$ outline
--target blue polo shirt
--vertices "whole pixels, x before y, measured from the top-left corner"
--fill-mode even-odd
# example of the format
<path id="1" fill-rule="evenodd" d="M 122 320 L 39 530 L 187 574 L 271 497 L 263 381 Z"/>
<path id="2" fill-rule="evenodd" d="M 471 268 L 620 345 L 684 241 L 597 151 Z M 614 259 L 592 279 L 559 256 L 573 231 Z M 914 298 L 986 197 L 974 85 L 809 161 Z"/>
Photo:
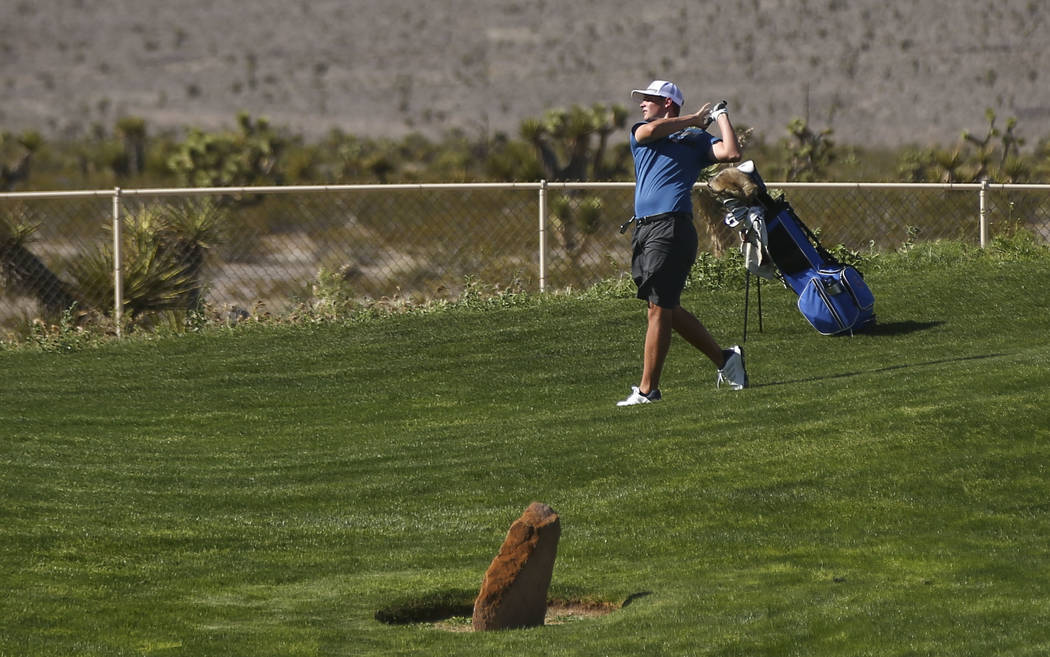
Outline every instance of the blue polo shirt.
<path id="1" fill-rule="evenodd" d="M 691 190 L 703 169 L 717 163 L 711 146 L 722 140 L 701 129 L 690 127 L 663 138 L 640 145 L 635 138 L 635 130 L 645 122 L 639 122 L 631 128 L 630 145 L 635 164 L 636 183 L 635 194 L 635 216 L 642 217 L 671 212 L 692 213 Z"/>

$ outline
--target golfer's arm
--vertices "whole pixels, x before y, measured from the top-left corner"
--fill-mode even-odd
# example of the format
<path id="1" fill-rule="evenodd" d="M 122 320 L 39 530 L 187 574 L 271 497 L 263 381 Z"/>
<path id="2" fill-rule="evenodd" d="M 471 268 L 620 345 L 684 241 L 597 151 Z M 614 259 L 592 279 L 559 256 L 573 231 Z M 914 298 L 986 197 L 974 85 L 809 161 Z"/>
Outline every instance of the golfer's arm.
<path id="1" fill-rule="evenodd" d="M 660 118 L 641 125 L 635 130 L 635 138 L 638 143 L 644 143 L 662 138 L 672 134 L 690 126 L 696 125 L 697 118 L 694 114 L 685 116 Z"/>
<path id="2" fill-rule="evenodd" d="M 741 152 L 738 140 L 733 127 L 726 113 L 718 117 L 717 122 L 721 136 L 722 141 L 715 143 L 712 148 L 713 153 L 719 162 L 738 162 L 741 158 Z"/>

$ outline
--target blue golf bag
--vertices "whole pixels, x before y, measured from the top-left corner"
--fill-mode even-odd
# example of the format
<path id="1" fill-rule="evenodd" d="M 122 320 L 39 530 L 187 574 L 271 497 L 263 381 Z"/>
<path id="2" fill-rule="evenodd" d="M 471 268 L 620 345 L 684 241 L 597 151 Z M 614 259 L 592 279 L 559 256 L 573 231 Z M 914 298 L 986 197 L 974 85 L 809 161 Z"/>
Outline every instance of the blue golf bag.
<path id="1" fill-rule="evenodd" d="M 789 203 L 783 198 L 774 199 L 768 193 L 752 162 L 746 162 L 733 169 L 726 169 L 712 180 L 711 186 L 729 212 L 725 223 L 741 230 L 746 242 L 750 242 L 759 252 L 756 261 L 771 261 L 779 278 L 798 296 L 798 309 L 817 331 L 824 335 L 850 333 L 875 324 L 874 296 L 860 273 L 855 267 L 841 263 L 821 245 L 814 233 L 801 221 Z"/>
<path id="2" fill-rule="evenodd" d="M 859 330 L 875 322 L 874 297 L 859 271 L 855 267 L 840 263 L 822 247 L 816 237 L 800 219 L 785 200 L 773 201 L 769 208 L 772 217 L 766 224 L 768 239 L 766 248 L 784 283 L 798 295 L 798 309 L 820 334 L 831 335 Z"/>

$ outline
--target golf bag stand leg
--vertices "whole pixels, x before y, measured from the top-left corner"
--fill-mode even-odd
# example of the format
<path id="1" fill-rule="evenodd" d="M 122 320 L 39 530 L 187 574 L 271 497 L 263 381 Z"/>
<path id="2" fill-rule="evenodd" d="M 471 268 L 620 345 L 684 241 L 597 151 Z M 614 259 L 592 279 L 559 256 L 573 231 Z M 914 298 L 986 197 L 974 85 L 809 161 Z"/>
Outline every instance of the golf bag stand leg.
<path id="1" fill-rule="evenodd" d="M 749 314 L 749 296 L 751 277 L 751 272 L 749 268 L 745 274 L 745 297 L 744 322 L 742 342 L 746 342 L 747 337 Z M 756 290 L 758 305 L 758 320 L 759 332 L 763 331 L 761 296 L 761 277 L 756 277 Z"/>
<path id="2" fill-rule="evenodd" d="M 756 277 L 756 291 L 757 295 L 758 315 L 758 322 L 759 332 L 763 332 L 762 306 L 761 293 L 761 277 Z"/>

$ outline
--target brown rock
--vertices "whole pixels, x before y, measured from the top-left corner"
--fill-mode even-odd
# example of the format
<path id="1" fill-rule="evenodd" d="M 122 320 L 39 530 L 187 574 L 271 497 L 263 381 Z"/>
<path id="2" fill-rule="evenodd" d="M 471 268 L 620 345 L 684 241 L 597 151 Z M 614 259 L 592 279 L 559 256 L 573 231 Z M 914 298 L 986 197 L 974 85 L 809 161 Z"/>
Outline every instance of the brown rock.
<path id="1" fill-rule="evenodd" d="M 545 504 L 534 501 L 512 525 L 497 555 L 485 573 L 481 589 L 474 605 L 472 624 L 476 631 L 523 628 L 543 625 L 546 612 L 547 593 L 551 580 L 560 532 L 559 514 Z"/>

